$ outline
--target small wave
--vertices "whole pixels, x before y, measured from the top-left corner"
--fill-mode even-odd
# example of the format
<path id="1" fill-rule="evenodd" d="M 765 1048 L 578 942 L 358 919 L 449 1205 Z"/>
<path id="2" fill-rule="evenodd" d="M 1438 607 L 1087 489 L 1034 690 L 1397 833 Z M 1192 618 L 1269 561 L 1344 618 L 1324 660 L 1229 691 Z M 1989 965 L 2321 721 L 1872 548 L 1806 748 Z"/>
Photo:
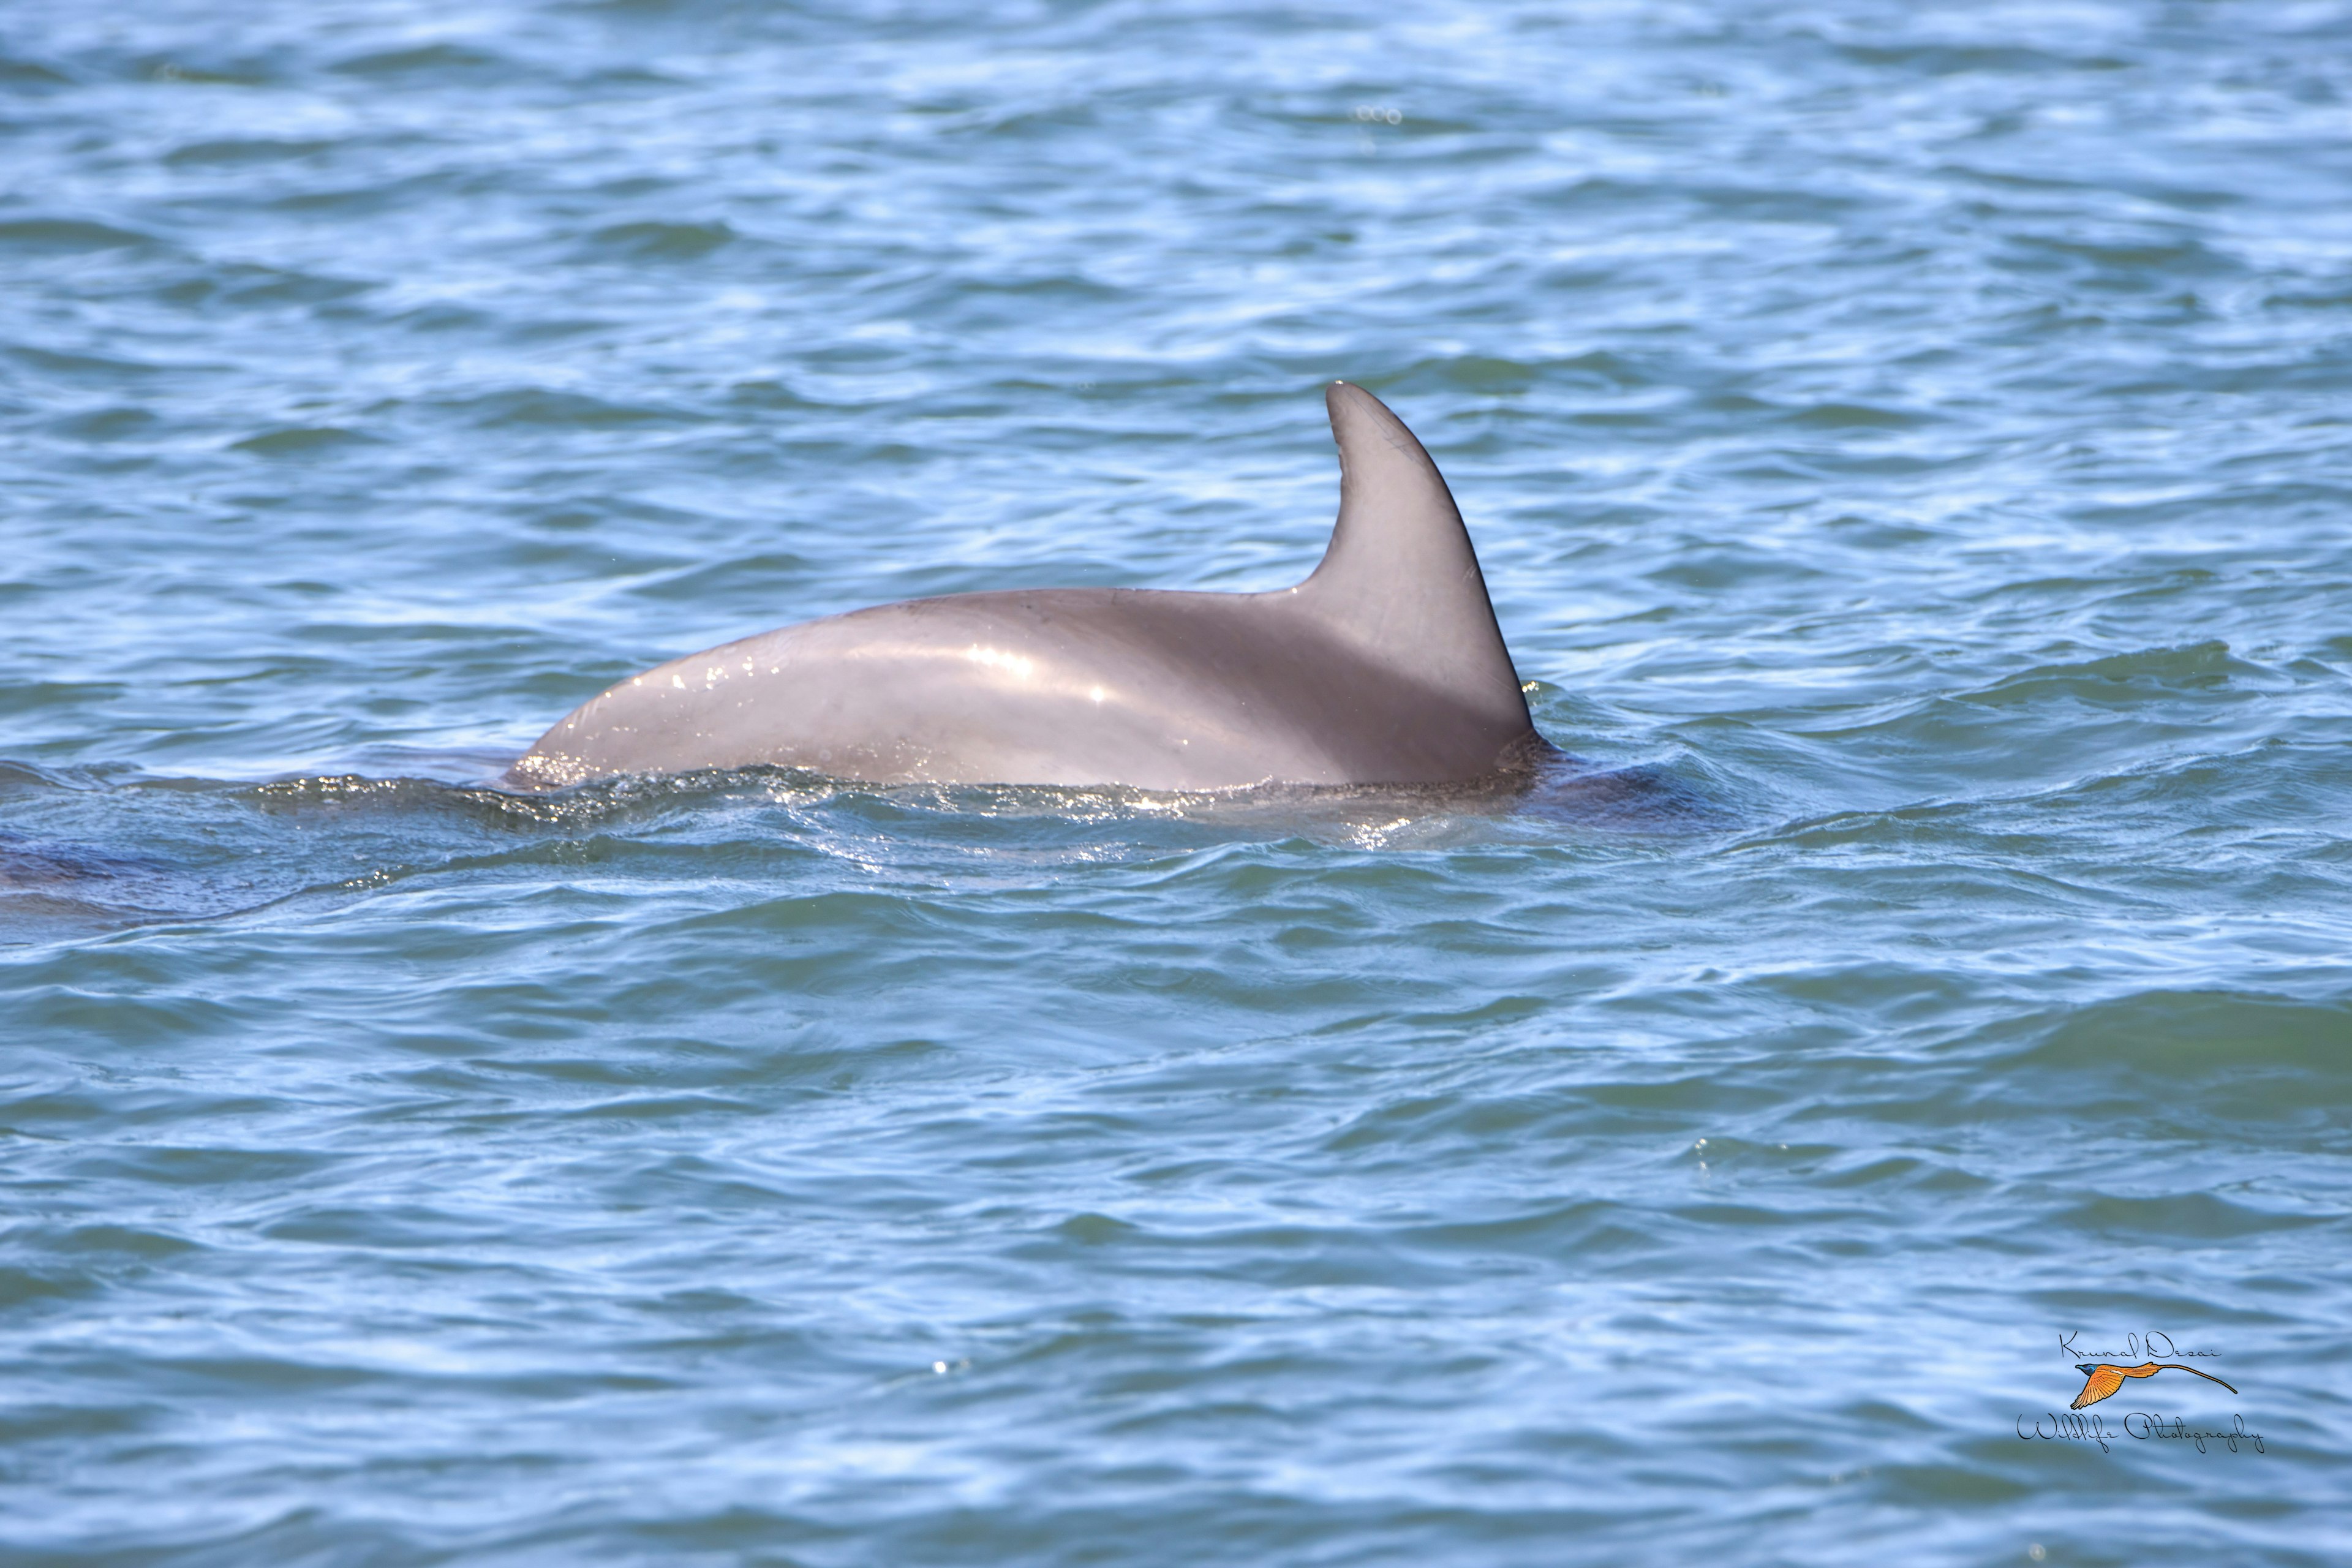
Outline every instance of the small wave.
<path id="1" fill-rule="evenodd" d="M 250 163 L 289 161 L 316 156 L 335 147 L 338 143 L 322 140 L 287 140 L 266 138 L 211 139 L 185 144 L 164 155 L 163 162 L 167 166 Z"/>
<path id="2" fill-rule="evenodd" d="M 40 62 L 17 57 L 0 55 L 0 80 L 18 89 L 71 85 L 73 79 Z"/>
<path id="3" fill-rule="evenodd" d="M 738 233 L 722 220 L 704 223 L 635 222 L 615 225 L 598 229 L 590 237 L 593 250 L 637 261 L 697 260 L 738 240 Z"/>
<path id="4" fill-rule="evenodd" d="M 2103 704 L 2136 702 L 2161 693 L 2209 691 L 2242 679 L 2268 674 L 2262 668 L 2234 657 L 2226 642 L 2210 640 L 2182 646 L 2133 650 L 2080 661 L 2038 666 L 1958 697 L 1958 700 L 1995 707 L 2066 698 Z"/>
<path id="5" fill-rule="evenodd" d="M 484 426 L 532 426 L 598 428 L 678 420 L 687 416 L 679 410 L 616 403 L 583 394 L 537 387 L 513 389 L 488 395 L 457 405 L 475 414 Z"/>
<path id="6" fill-rule="evenodd" d="M 1832 402 L 1810 405 L 1791 411 L 1790 421 L 1801 427 L 1827 429 L 1909 429 L 1929 423 L 1929 416 L 1907 411 L 1857 404 Z"/>
<path id="7" fill-rule="evenodd" d="M 72 253 L 154 246 L 161 243 L 155 236 L 93 220 L 64 218 L 24 218 L 0 222 L 0 249 L 29 253 Z"/>
<path id="8" fill-rule="evenodd" d="M 301 456 L 355 444 L 377 444 L 376 438 L 340 426 L 281 427 L 229 443 L 229 448 L 259 456 L 276 458 Z"/>
<path id="9" fill-rule="evenodd" d="M 2352 1058 L 2343 1047 L 2352 1037 L 2352 999 L 2311 1000 L 2260 991 L 2158 989 L 2080 1005 L 2024 1027 L 2029 1042 L 2010 1056 L 2012 1068 L 2113 1077 L 2120 1092 L 2137 1104 L 2156 1084 L 2200 1085 L 2225 1090 L 2230 1100 L 2254 1108 L 2275 1093 L 2274 1111 L 2307 1106 L 2315 1078 L 2352 1087 Z"/>
<path id="10" fill-rule="evenodd" d="M 127 855 L 95 845 L 0 832 L 0 942 L 27 936 L 52 937 L 79 930 L 107 930 L 157 918 L 179 906 L 184 890 L 174 879 L 178 868 L 152 857 Z"/>
<path id="11" fill-rule="evenodd" d="M 79 441 L 99 444 L 132 439 L 151 435 L 159 424 L 157 416 L 146 407 L 116 405 L 80 411 L 56 418 L 48 426 L 58 435 Z"/>
<path id="12" fill-rule="evenodd" d="M 420 47 L 368 53 L 341 59 L 329 68 L 339 74 L 371 77 L 453 75 L 469 77 L 493 71 L 515 69 L 512 62 L 499 55 L 446 42 L 439 42 Z"/>
<path id="13" fill-rule="evenodd" d="M 2053 1220 L 2072 1229 L 2107 1237 L 2180 1243 L 2208 1243 L 2336 1222 L 2336 1215 L 2295 1214 L 2260 1208 L 2208 1193 L 2191 1191 L 2148 1196 L 2099 1195 L 2053 1216 Z"/>
<path id="14" fill-rule="evenodd" d="M 209 66 L 197 65 L 180 59 L 151 59 L 141 73 L 154 82 L 202 86 L 253 87 L 265 85 L 271 80 L 271 73 L 264 67 L 250 65 L 216 64 Z"/>

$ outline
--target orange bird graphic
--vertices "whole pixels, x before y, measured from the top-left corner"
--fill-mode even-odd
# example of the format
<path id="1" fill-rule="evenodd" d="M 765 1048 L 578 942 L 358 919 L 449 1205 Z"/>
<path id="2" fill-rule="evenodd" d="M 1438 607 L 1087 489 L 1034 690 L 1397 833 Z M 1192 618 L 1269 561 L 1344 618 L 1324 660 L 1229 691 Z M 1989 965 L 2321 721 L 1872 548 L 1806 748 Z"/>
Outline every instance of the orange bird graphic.
<path id="1" fill-rule="evenodd" d="M 2219 1384 L 2235 1395 L 2238 1391 L 2225 1381 L 2182 1363 L 2159 1363 L 2151 1361 L 2137 1366 L 2126 1367 L 2111 1363 L 2077 1363 L 2076 1370 L 2086 1374 L 2087 1383 L 2069 1408 L 2078 1410 L 2108 1398 L 2119 1390 L 2126 1378 L 2147 1378 L 2167 1368 L 2187 1371 Z"/>

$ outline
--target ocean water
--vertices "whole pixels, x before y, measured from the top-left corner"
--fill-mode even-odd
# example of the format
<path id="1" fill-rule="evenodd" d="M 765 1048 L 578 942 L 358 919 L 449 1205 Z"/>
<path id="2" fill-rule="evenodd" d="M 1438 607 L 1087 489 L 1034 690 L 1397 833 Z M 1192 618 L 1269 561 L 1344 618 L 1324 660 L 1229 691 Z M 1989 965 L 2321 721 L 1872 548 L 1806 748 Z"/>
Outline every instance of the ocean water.
<path id="1" fill-rule="evenodd" d="M 2352 4 L 2183 4 L 847 5 L 11 0 L 0 34 L 0 1552 L 19 1563 L 1303 1564 L 2345 1563 L 2352 1542 Z M 1543 731 L 1637 786 L 1609 795 L 877 789 L 762 772 L 512 795 L 493 781 L 544 726 L 615 677 L 734 636 L 893 598 L 1036 584 L 1266 589 L 1313 565 L 1337 499 L 1321 383 L 1370 386 L 1422 435 L 1460 496 Z M 2076 1363 L 2153 1360 L 2166 1370 L 2075 1416 Z"/>

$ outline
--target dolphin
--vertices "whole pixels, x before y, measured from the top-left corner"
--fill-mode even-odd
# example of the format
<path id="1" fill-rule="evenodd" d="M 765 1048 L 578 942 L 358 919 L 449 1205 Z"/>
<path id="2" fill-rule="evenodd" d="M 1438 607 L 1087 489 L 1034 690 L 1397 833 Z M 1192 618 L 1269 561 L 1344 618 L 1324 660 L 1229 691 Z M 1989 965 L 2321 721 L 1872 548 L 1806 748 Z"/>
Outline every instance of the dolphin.
<path id="1" fill-rule="evenodd" d="M 1437 467 L 1404 424 L 1370 392 L 1339 381 L 1325 395 L 1341 468 L 1339 511 L 1322 563 L 1297 586 L 1251 594 L 1086 588 L 982 592 L 896 603 L 785 626 L 673 660 L 619 682 L 558 721 L 510 767 L 508 783 L 547 789 L 609 776 L 772 765 L 880 784 L 1128 785 L 1150 791 L 1222 791 L 1264 784 L 1402 785 L 1468 783 L 1528 771 L 1554 752 L 1536 732 L 1463 519 Z"/>

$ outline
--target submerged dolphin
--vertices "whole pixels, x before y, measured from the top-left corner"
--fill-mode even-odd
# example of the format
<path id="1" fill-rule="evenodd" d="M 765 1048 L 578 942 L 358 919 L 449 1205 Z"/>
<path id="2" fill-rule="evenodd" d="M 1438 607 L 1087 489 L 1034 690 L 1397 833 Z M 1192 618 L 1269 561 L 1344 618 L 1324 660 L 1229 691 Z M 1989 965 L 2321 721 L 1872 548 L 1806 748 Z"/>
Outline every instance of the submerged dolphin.
<path id="1" fill-rule="evenodd" d="M 1326 396 L 1341 464 L 1340 507 L 1328 552 L 1298 586 L 1255 595 L 1087 588 L 987 592 L 898 603 L 783 627 L 668 662 L 615 685 L 554 725 L 509 770 L 509 783 L 548 788 L 608 775 L 771 764 L 867 782 L 1135 786 L 1153 790 L 1216 790 L 1259 784 L 1406 784 L 1469 782 L 1527 767 L 1551 749 L 1537 736 L 1462 518 L 1436 466 L 1407 427 L 1370 393 L 1335 382 Z"/>

